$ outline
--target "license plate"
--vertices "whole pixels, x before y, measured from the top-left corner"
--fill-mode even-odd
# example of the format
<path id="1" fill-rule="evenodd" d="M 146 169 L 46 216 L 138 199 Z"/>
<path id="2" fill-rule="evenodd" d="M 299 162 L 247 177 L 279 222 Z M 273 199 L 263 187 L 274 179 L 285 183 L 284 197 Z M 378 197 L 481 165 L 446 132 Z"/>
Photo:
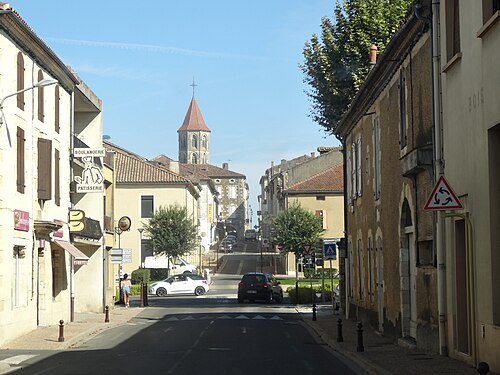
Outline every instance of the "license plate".
<path id="1" fill-rule="evenodd" d="M 250 290 L 246 292 L 249 294 L 255 294 L 258 292 L 254 290 Z"/>

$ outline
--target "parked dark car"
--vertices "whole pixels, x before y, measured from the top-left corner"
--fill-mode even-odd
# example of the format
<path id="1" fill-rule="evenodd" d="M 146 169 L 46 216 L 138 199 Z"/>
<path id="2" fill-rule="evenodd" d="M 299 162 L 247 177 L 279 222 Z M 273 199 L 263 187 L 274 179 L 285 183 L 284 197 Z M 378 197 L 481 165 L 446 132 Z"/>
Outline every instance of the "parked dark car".
<path id="1" fill-rule="evenodd" d="M 283 291 L 279 283 L 272 275 L 265 273 L 251 272 L 243 275 L 241 280 L 238 285 L 238 302 L 242 303 L 246 300 L 252 301 L 261 300 L 268 302 L 274 301 L 280 304 L 283 300 Z"/>

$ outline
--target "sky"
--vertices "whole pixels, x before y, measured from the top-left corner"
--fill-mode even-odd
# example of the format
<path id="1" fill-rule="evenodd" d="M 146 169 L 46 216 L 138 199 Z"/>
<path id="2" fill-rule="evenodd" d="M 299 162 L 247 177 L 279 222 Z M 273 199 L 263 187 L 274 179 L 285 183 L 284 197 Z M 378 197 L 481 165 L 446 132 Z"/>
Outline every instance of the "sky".
<path id="1" fill-rule="evenodd" d="M 304 77 L 299 65 L 303 62 L 302 49 L 314 33 L 320 34 L 321 17 L 326 16 L 332 19 L 335 0 L 160 0 L 126 1 L 110 0 L 93 2 L 58 0 L 30 1 L 13 0 L 8 2 L 65 64 L 69 65 L 103 102 L 103 127 L 111 142 L 147 158 L 163 154 L 178 160 L 178 129 L 182 124 L 192 97 L 194 80 L 194 94 L 211 135 L 210 164 L 221 167 L 227 161 L 230 170 L 246 175 L 254 223 L 258 205 L 257 197 L 260 193 L 259 179 L 272 164 L 316 151 L 318 146 L 335 146 L 339 143 L 310 118 L 311 102 L 305 91 L 310 88 L 302 81 Z"/>

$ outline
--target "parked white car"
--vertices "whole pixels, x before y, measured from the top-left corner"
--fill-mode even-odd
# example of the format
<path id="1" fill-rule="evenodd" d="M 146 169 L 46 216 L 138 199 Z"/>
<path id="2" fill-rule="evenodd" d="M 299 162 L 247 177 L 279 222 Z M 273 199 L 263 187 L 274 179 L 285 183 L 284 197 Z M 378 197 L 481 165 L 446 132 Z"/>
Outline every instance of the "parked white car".
<path id="1" fill-rule="evenodd" d="M 145 256 L 144 268 L 155 268 L 168 269 L 170 265 L 170 275 L 184 274 L 191 273 L 196 273 L 196 266 L 189 263 L 185 260 L 181 258 L 170 258 L 170 262 L 168 261 L 168 257 L 164 256 Z"/>
<path id="2" fill-rule="evenodd" d="M 192 294 L 199 296 L 204 294 L 209 291 L 209 285 L 207 280 L 201 276 L 194 274 L 183 274 L 172 276 L 162 281 L 152 283 L 149 289 L 149 294 L 154 294 L 161 297 L 173 294 Z"/>

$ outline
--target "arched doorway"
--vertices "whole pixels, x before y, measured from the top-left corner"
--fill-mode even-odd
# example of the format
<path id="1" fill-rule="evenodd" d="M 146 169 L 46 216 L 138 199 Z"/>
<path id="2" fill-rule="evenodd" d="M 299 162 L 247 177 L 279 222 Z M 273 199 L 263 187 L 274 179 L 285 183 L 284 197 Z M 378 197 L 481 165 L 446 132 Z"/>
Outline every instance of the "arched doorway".
<path id="1" fill-rule="evenodd" d="M 416 339 L 417 335 L 417 319 L 416 286 L 416 275 L 417 277 L 415 238 L 411 212 L 407 199 L 405 197 L 401 211 L 400 264 L 401 319 L 402 337 L 408 337 Z"/>

